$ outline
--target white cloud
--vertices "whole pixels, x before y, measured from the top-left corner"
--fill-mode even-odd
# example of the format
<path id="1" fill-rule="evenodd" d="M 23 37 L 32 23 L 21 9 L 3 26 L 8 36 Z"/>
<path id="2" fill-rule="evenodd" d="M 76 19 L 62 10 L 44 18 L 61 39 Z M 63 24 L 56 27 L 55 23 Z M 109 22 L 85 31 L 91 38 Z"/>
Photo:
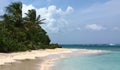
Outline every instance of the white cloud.
<path id="1" fill-rule="evenodd" d="M 30 9 L 36 9 L 37 13 L 38 16 L 40 13 L 41 17 L 41 18 L 45 18 L 45 20 L 46 18 L 45 23 L 47 23 L 41 26 L 48 32 L 51 33 L 55 33 L 60 31 L 60 29 L 62 29 L 67 23 L 68 25 L 68 22 L 65 17 L 66 16 L 73 12 L 73 8 L 69 6 L 67 7 L 65 11 L 60 8 L 58 8 L 54 5 L 52 5 L 46 8 L 47 7 L 40 8 L 36 8 L 32 5 L 27 5 L 23 4 L 23 16 L 25 16 L 24 13 L 28 13 L 26 12 Z"/>
<path id="2" fill-rule="evenodd" d="M 31 5 L 28 5 L 28 6 L 24 4 L 23 5 L 23 9 L 22 7 L 23 12 L 22 13 L 24 18 L 25 14 L 26 13 L 28 12 L 28 10 L 33 9 L 34 9 L 36 8 Z"/>
<path id="3" fill-rule="evenodd" d="M 66 11 L 66 14 L 68 14 L 72 12 L 73 12 L 73 8 L 69 6 L 68 7 Z"/>
<path id="4" fill-rule="evenodd" d="M 86 25 L 87 30 L 88 29 L 100 31 L 98 30 L 104 30 L 106 28 L 102 26 L 97 24 L 90 24 Z"/>

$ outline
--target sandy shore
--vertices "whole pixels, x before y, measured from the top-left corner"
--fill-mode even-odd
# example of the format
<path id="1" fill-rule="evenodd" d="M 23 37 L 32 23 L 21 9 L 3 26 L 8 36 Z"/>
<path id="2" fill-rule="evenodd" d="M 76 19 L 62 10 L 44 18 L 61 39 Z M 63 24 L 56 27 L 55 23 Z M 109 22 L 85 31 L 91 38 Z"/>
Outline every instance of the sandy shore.
<path id="1" fill-rule="evenodd" d="M 23 52 L 9 53 L 0 53 L 0 65 L 4 65 L 6 63 L 16 62 L 18 60 L 33 59 L 34 59 L 38 57 L 46 57 L 46 56 L 54 54 L 67 53 L 72 51 L 76 49 L 66 49 L 62 48 L 58 48 L 56 49 L 52 49 L 40 50 L 36 50 Z"/>
<path id="2" fill-rule="evenodd" d="M 65 58 L 67 54 L 72 55 L 76 55 L 73 53 L 81 54 L 79 55 L 92 54 L 100 53 L 103 51 L 93 50 L 79 49 L 80 50 L 76 49 L 70 49 L 60 48 L 56 48 L 58 49 L 53 49 L 39 50 L 34 50 L 30 52 L 28 51 L 24 52 L 10 53 L 0 53 L 0 65 L 4 65 L 6 63 L 12 63 L 17 61 L 18 60 L 34 59 L 36 59 L 37 57 L 41 58 L 48 57 L 50 56 L 51 57 L 53 58 L 51 58 L 44 60 L 43 60 L 42 64 L 41 62 L 38 68 L 38 70 L 50 70 L 50 69 L 54 64 L 55 61 L 61 58 Z M 56 57 L 53 57 L 51 56 L 53 55 L 60 55 Z"/>
<path id="3" fill-rule="evenodd" d="M 62 58 L 66 58 L 80 55 L 84 55 L 95 54 L 99 54 L 105 52 L 105 51 L 98 50 L 94 50 L 80 49 L 68 49 L 69 51 L 70 52 L 58 53 L 59 56 L 54 57 L 46 60 L 41 63 L 40 66 L 39 70 L 52 70 L 52 66 L 53 67 L 55 62 L 60 59 Z"/>

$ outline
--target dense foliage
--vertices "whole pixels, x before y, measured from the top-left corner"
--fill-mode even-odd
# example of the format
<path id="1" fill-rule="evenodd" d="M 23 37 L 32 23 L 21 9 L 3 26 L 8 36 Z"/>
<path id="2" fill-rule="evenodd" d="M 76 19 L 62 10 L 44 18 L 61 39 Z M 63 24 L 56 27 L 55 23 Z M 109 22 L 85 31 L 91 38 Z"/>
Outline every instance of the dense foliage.
<path id="1" fill-rule="evenodd" d="M 6 8 L 6 12 L 5 14 L 1 16 L 0 27 L 0 52 L 11 52 L 22 51 L 38 49 L 55 48 L 59 46 L 60 45 L 54 44 L 50 44 L 50 39 L 45 30 L 41 28 L 40 24 L 43 24 L 45 19 L 40 19 L 40 15 L 37 16 L 36 14 L 36 10 L 32 9 L 27 12 L 29 13 L 25 13 L 26 15 L 27 16 L 23 18 L 22 15 L 22 3 L 20 2 L 16 2 L 11 4 L 7 7 Z"/>

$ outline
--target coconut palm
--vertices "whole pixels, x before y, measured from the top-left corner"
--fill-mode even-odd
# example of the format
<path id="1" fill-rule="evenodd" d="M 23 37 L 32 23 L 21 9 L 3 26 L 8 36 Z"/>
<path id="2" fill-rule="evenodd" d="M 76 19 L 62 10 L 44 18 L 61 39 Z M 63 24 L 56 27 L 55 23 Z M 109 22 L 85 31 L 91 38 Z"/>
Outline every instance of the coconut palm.
<path id="1" fill-rule="evenodd" d="M 6 8 L 6 12 L 7 14 L 6 15 L 11 17 L 9 18 L 15 25 L 16 26 L 18 27 L 22 25 L 22 3 L 20 2 L 16 2 L 12 3 L 8 6 Z"/>
<path id="2" fill-rule="evenodd" d="M 36 12 L 36 10 L 34 9 L 28 10 L 28 13 L 24 13 L 26 14 L 25 20 L 30 23 L 33 23 L 38 25 L 39 24 L 43 24 L 42 20 L 43 21 L 46 19 L 39 19 L 41 18 L 39 14 L 37 17 Z"/>
<path id="3" fill-rule="evenodd" d="M 6 12 L 5 14 L 1 16 L 2 20 L 0 18 L 0 52 L 5 52 L 22 51 L 28 50 L 32 49 L 49 48 L 59 47 L 58 46 L 54 46 L 50 45 L 50 39 L 48 35 L 46 34 L 47 32 L 39 25 L 42 24 L 44 23 L 42 22 L 46 19 L 41 19 L 40 15 L 37 16 L 36 14 L 36 10 L 32 9 L 33 10 L 28 10 L 28 13 L 26 13 L 26 17 L 23 18 L 22 15 L 22 3 L 20 2 L 15 2 L 13 3 L 12 3 L 8 6 L 6 8 Z M 50 46 L 52 47 L 49 47 Z"/>
<path id="4" fill-rule="evenodd" d="M 25 24 L 26 26 L 25 27 L 27 31 L 29 32 L 29 35 L 31 34 L 32 36 L 30 38 L 35 39 L 34 41 L 36 40 L 36 42 L 40 42 L 45 44 L 49 44 L 50 40 L 49 37 L 46 35 L 46 31 L 44 29 L 41 28 L 40 24 L 43 24 L 44 22 L 43 22 L 45 19 L 40 19 L 40 15 L 39 15 L 38 16 L 36 15 L 36 10 L 32 9 L 31 10 L 28 10 L 28 13 L 25 13 L 26 14 L 26 17 L 24 18 L 25 19 L 25 22 L 26 24 Z M 47 38 L 46 38 L 47 37 Z M 47 42 L 46 41 L 47 41 Z M 46 43 L 45 43 L 46 42 Z"/>

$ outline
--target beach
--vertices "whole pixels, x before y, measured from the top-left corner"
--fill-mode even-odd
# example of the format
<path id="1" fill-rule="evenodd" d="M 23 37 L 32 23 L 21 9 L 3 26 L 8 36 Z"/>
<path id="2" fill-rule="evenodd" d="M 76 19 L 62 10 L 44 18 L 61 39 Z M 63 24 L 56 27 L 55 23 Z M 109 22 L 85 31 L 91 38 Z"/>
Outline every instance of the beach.
<path id="1" fill-rule="evenodd" d="M 75 54 L 76 52 L 78 56 L 79 53 L 79 55 L 94 54 L 100 53 L 103 51 L 99 50 L 94 50 L 80 49 L 74 49 L 60 48 L 56 48 L 58 49 L 53 49 L 39 50 L 35 50 L 23 52 L 8 53 L 0 53 L 0 65 L 4 65 L 3 66 L 6 64 L 11 63 L 16 63 L 20 60 L 29 60 L 39 58 L 43 59 L 42 60 L 42 62 L 38 64 L 36 69 L 39 70 L 49 70 L 53 67 L 51 66 L 54 66 L 55 61 L 59 59 L 64 58 L 71 56 L 75 56 Z"/>
<path id="2" fill-rule="evenodd" d="M 31 60 L 31 59 L 36 59 L 36 58 L 43 58 L 54 54 L 69 53 L 76 50 L 74 49 L 57 48 L 57 49 L 46 49 L 46 50 L 32 50 L 32 51 L 26 51 L 26 52 L 15 52 L 15 53 L 0 53 L 0 65 L 5 65 L 5 64 L 14 63 L 14 62 L 22 61 L 22 60 Z M 44 63 L 43 64 L 40 64 L 40 67 L 43 68 L 42 66 L 44 66 Z M 41 66 L 41 65 L 43 65 Z M 2 70 L 0 69 L 0 70 Z"/>

